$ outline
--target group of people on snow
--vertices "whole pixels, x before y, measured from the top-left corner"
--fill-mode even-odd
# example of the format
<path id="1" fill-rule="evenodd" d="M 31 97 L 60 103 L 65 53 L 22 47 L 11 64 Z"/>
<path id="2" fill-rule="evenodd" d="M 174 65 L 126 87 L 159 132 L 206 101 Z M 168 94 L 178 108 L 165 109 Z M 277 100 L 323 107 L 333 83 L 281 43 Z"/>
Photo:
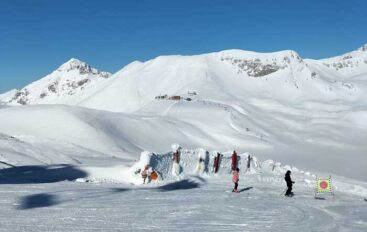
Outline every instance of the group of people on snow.
<path id="1" fill-rule="evenodd" d="M 157 180 L 158 178 L 158 174 L 151 166 L 147 164 L 141 172 L 141 175 L 143 179 L 143 184 L 145 184 L 146 180 L 147 179 L 148 179 L 148 183 L 149 183 L 153 180 Z"/>
<path id="2" fill-rule="evenodd" d="M 236 151 L 233 151 L 231 158 L 232 164 L 231 163 L 232 173 L 232 180 L 234 184 L 234 187 L 232 191 L 237 193 L 239 192 L 238 187 L 239 178 L 240 170 L 238 167 L 237 159 L 238 159 Z M 294 195 L 292 191 L 292 187 L 295 182 L 293 181 L 292 180 L 290 176 L 292 171 L 288 170 L 285 175 L 285 178 L 284 178 L 287 185 L 287 189 L 285 195 L 290 197 Z M 247 160 L 247 170 L 251 170 L 250 169 L 252 158 L 249 154 Z"/>
<path id="3" fill-rule="evenodd" d="M 143 179 L 143 183 L 145 184 L 147 178 L 148 179 L 148 183 L 150 183 L 151 179 L 151 176 L 153 172 L 153 168 L 151 166 L 147 165 L 146 164 L 144 168 L 141 172 L 141 175 Z"/>
<path id="4" fill-rule="evenodd" d="M 240 170 L 238 167 L 238 156 L 235 150 L 234 150 L 231 157 L 231 161 L 232 179 L 234 186 L 232 192 L 241 192 L 238 190 L 238 186 L 240 178 Z M 156 179 L 158 174 L 154 171 L 152 167 L 146 164 L 144 168 L 141 172 L 142 179 L 144 184 L 148 178 L 148 184 L 152 179 Z M 287 187 L 286 191 L 285 196 L 293 196 L 292 188 L 294 183 L 291 178 L 291 172 L 292 171 L 288 170 L 285 175 L 285 180 Z M 179 147 L 173 151 L 172 159 L 173 165 L 179 165 L 180 159 L 180 147 Z M 218 151 L 214 157 L 213 168 L 214 173 L 218 173 L 221 155 Z M 249 154 L 247 160 L 247 170 L 250 170 L 252 158 Z M 204 160 L 201 156 L 199 159 L 199 165 L 204 164 Z"/>
<path id="5" fill-rule="evenodd" d="M 292 187 L 295 182 L 293 181 L 292 180 L 290 176 L 291 172 L 292 171 L 288 170 L 285 175 L 285 180 L 287 185 L 287 189 L 285 195 L 286 196 L 291 197 L 295 194 L 292 191 Z M 236 168 L 236 169 L 232 171 L 232 180 L 234 184 L 234 188 L 233 188 L 232 192 L 240 192 L 238 191 L 239 173 L 240 169 L 238 168 Z"/>

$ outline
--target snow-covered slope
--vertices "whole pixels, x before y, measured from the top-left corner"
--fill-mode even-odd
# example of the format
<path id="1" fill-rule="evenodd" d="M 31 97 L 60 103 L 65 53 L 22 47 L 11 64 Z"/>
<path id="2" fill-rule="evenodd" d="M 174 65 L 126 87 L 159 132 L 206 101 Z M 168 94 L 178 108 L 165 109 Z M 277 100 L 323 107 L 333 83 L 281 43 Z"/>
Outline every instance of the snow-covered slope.
<path id="1" fill-rule="evenodd" d="M 351 71 L 335 70 L 323 64 L 328 61 L 303 60 L 295 51 L 284 51 L 273 53 L 258 53 L 239 50 L 230 50 L 221 52 L 194 56 L 164 56 L 142 63 L 134 63 L 115 74 L 105 83 L 87 91 L 73 99 L 68 103 L 93 108 L 118 112 L 131 112 L 140 110 L 154 101 L 157 96 L 178 96 L 187 97 L 188 93 L 198 93 L 194 98 L 227 102 L 244 102 L 250 98 L 279 100 L 288 103 L 299 102 L 305 100 L 320 100 L 327 101 L 336 100 L 351 101 L 365 99 L 366 95 L 366 78 L 362 78 L 367 72 L 367 65 L 362 55 L 358 59 L 358 67 L 350 67 Z M 363 76 L 357 80 L 351 78 L 347 80 L 338 78 L 338 76 L 354 76 L 358 74 Z M 366 52 L 361 50 L 353 53 L 360 54 Z"/>
<path id="2" fill-rule="evenodd" d="M 363 199 L 367 192 L 367 184 L 349 179 L 332 176 L 333 196 L 329 193 L 318 194 L 318 198 L 314 198 L 315 175 L 311 173 L 268 160 L 264 161 L 253 159 L 251 171 L 245 169 L 242 161 L 239 185 L 240 193 L 231 193 L 232 185 L 230 171 L 230 157 L 224 152 L 219 174 L 214 174 L 210 167 L 212 163 L 206 163 L 207 171 L 200 174 L 195 171 L 198 154 L 206 149 L 184 150 L 182 154 L 182 172 L 180 176 L 170 179 L 171 159 L 172 153 L 158 154 L 150 154 L 150 164 L 166 178 L 162 181 L 141 185 L 142 179 L 138 173 L 134 179 L 127 174 L 134 175 L 134 169 L 127 169 L 123 165 L 106 168 L 63 165 L 10 167 L 5 169 L 0 169 L 0 176 L 2 207 L 0 211 L 0 222 L 4 231 L 91 231 L 138 231 L 142 230 L 177 231 L 296 231 L 304 232 L 313 231 L 340 231 L 365 232 L 367 227 L 367 208 Z M 285 185 L 283 178 L 285 170 L 292 170 L 293 190 L 295 194 L 292 198 L 284 197 Z M 139 163 L 144 164 L 147 160 L 144 152 Z M 125 183 L 135 179 L 140 185 Z M 241 162 L 248 154 L 239 154 Z"/>
<path id="3" fill-rule="evenodd" d="M 1 94 L 0 95 L 0 105 L 4 105 L 8 103 L 15 95 L 18 91 L 17 89 L 13 89 L 5 93 Z"/>
<path id="4" fill-rule="evenodd" d="M 320 60 L 321 63 L 325 66 L 340 73 L 345 76 L 357 76 L 362 74 L 366 74 L 367 70 L 367 44 L 354 51 L 345 54 L 341 56 L 334 57 L 326 59 Z"/>
<path id="5" fill-rule="evenodd" d="M 263 159 L 270 158 L 289 163 L 310 170 L 321 170 L 364 180 L 367 176 L 365 167 L 367 147 L 363 144 L 367 139 L 367 77 L 365 57 L 366 51 L 365 46 L 358 50 L 350 53 L 351 58 L 345 59 L 338 57 L 319 61 L 303 59 L 294 51 L 283 51 L 272 53 L 260 53 L 237 50 L 231 50 L 194 56 L 162 56 L 146 62 L 134 62 L 108 78 L 90 76 L 87 66 L 68 62 L 46 78 L 32 84 L 34 91 L 19 98 L 30 104 L 37 103 L 61 103 L 66 105 L 52 105 L 16 107 L 4 107 L 0 109 L 0 131 L 5 134 L 17 137 L 32 136 L 36 141 L 49 139 L 68 144 L 73 144 L 107 157 L 112 156 L 134 160 L 143 149 L 162 152 L 173 142 L 178 142 L 188 148 L 203 147 L 207 149 L 226 150 L 237 149 L 243 152 L 250 152 Z M 359 66 L 346 67 L 341 70 L 325 64 L 349 59 L 357 60 Z M 94 81 L 86 82 L 87 87 L 73 87 L 83 76 L 83 72 Z M 50 77 L 57 77 L 58 83 L 55 93 L 49 89 L 55 79 Z M 42 88 L 51 91 L 47 97 L 40 98 Z M 67 77 L 73 73 L 77 74 L 74 79 Z M 70 96 L 67 91 L 74 91 Z M 347 162 L 349 168 L 344 167 Z"/>
<path id="6" fill-rule="evenodd" d="M 60 103 L 69 97 L 76 94 L 97 84 L 110 77 L 111 73 L 100 71 L 79 60 L 72 58 L 50 74 L 45 77 L 26 86 L 19 91 L 16 91 L 11 99 L 6 99 L 8 103 L 13 105 L 40 104 L 45 104 Z"/>
<path id="7" fill-rule="evenodd" d="M 69 106 L 48 105 L 1 108 L 0 113 L 0 132 L 18 138 L 29 138 L 38 143 L 49 140 L 58 143 L 80 147 L 81 151 L 75 147 L 75 153 L 84 153 L 88 149 L 90 156 L 103 153 L 105 158 L 114 157 L 132 160 L 136 159 L 141 150 L 148 150 L 163 152 L 174 142 L 178 142 L 186 147 L 204 147 L 208 149 L 223 150 L 237 149 L 241 151 L 248 151 L 263 159 L 270 158 L 289 163 L 310 170 L 321 170 L 360 179 L 365 179 L 366 147 L 362 145 L 367 138 L 365 119 L 367 112 L 345 106 L 339 106 L 331 104 L 320 104 L 309 102 L 299 108 L 292 106 L 285 106 L 275 102 L 253 102 L 244 108 L 240 106 L 233 106 L 206 101 L 186 102 L 157 102 L 155 106 L 151 106 L 154 111 L 159 110 L 162 105 L 169 108 L 168 112 L 153 115 L 152 111 L 126 114 L 109 112 Z M 15 162 L 11 152 L 6 152 L 6 157 L 9 162 Z M 61 153 L 68 153 L 63 147 L 59 145 Z M 47 145 L 44 150 L 50 150 Z M 347 162 L 349 168 L 344 168 Z M 69 163 L 69 158 L 64 160 Z M 55 161 L 61 162 L 61 158 Z"/>

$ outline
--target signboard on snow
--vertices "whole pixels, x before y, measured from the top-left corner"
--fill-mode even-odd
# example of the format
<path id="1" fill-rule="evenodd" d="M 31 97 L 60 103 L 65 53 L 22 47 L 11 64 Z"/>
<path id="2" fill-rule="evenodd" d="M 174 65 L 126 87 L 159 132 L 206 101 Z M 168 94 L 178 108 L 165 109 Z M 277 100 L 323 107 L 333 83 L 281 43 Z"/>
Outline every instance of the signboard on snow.
<path id="1" fill-rule="evenodd" d="M 332 189 L 332 187 L 331 176 L 328 178 L 322 178 L 316 177 L 316 181 L 315 196 L 316 198 L 316 194 L 321 193 L 329 193 L 333 194 Z"/>
<path id="2" fill-rule="evenodd" d="M 331 180 L 330 178 L 326 179 L 317 178 L 316 182 L 317 186 L 317 192 L 320 193 L 331 193 Z"/>

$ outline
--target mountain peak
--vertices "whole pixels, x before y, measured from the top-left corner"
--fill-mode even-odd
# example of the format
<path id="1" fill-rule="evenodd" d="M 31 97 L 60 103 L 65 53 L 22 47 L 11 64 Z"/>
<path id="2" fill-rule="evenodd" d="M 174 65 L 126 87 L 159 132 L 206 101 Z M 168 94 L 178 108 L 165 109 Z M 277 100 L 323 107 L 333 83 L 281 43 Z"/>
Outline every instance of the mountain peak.
<path id="1" fill-rule="evenodd" d="M 45 103 L 51 103 L 56 99 L 57 99 L 73 95 L 82 91 L 90 86 L 92 86 L 97 82 L 101 81 L 110 77 L 112 73 L 97 70 L 86 63 L 75 58 L 72 58 L 64 63 L 56 70 L 50 74 L 30 84 L 18 91 L 14 93 L 12 98 L 6 102 L 25 105 L 28 104 L 35 104 L 40 102 Z"/>
<path id="2" fill-rule="evenodd" d="M 72 58 L 60 66 L 57 70 L 57 71 L 62 72 L 68 72 L 74 70 L 80 71 L 79 72 L 79 74 L 90 74 L 99 75 L 102 77 L 107 78 L 112 75 L 111 74 L 111 73 L 100 71 L 92 67 L 88 64 L 80 60 L 75 58 Z"/>
<path id="3" fill-rule="evenodd" d="M 80 71 L 81 69 L 88 70 L 92 71 L 90 70 L 92 69 L 90 65 L 86 63 L 75 58 L 72 58 L 66 62 L 59 67 L 58 70 L 61 71 L 67 71 L 75 69 L 79 69 Z"/>
<path id="4" fill-rule="evenodd" d="M 364 52 L 367 52 L 367 44 L 364 45 L 357 50 Z"/>
<path id="5" fill-rule="evenodd" d="M 86 63 L 80 60 L 75 58 L 72 58 L 68 60 L 65 64 L 69 63 L 70 64 L 81 64 Z"/>

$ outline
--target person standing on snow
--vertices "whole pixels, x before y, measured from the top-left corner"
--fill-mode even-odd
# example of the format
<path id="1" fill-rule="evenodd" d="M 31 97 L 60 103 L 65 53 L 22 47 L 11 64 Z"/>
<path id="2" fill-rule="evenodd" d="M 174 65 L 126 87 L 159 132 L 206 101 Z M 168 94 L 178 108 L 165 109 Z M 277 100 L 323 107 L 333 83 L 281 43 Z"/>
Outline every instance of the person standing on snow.
<path id="1" fill-rule="evenodd" d="M 235 171 L 237 168 L 237 154 L 235 150 L 234 150 L 231 158 L 232 160 L 232 166 L 231 164 L 232 171 Z"/>
<path id="2" fill-rule="evenodd" d="M 148 179 L 148 183 L 150 183 L 151 179 L 150 180 L 150 176 L 153 172 L 152 166 L 151 168 L 149 165 L 145 165 L 144 169 L 141 173 L 143 180 L 144 185 L 147 177 Z"/>
<path id="3" fill-rule="evenodd" d="M 285 175 L 285 179 L 287 186 L 287 192 L 286 190 L 285 196 L 293 196 L 292 187 L 293 183 L 296 183 L 293 181 L 292 180 L 290 176 L 291 172 L 292 171 L 288 170 Z"/>
<path id="4" fill-rule="evenodd" d="M 146 165 L 143 170 L 142 169 L 141 175 L 143 179 L 143 183 L 144 185 L 147 177 L 148 177 L 147 172 L 148 167 L 147 166 L 149 165 Z"/>
<path id="5" fill-rule="evenodd" d="M 232 174 L 232 181 L 233 181 L 235 185 L 233 190 L 231 191 L 233 192 L 238 192 L 236 193 L 240 192 L 237 190 L 238 186 L 239 178 L 239 170 L 240 172 L 239 168 L 235 168 L 237 169 L 233 171 Z"/>

